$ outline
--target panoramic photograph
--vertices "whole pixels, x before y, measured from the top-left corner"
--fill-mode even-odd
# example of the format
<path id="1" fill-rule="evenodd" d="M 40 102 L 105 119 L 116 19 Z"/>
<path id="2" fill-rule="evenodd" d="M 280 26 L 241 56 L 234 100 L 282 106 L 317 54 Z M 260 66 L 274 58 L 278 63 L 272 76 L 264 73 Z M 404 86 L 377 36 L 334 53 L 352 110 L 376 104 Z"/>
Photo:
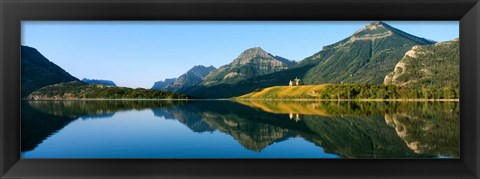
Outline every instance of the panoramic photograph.
<path id="1" fill-rule="evenodd" d="M 95 158 L 190 159 L 294 158 L 403 159 L 460 159 L 460 72 L 459 21 L 21 21 L 21 158 Z"/>

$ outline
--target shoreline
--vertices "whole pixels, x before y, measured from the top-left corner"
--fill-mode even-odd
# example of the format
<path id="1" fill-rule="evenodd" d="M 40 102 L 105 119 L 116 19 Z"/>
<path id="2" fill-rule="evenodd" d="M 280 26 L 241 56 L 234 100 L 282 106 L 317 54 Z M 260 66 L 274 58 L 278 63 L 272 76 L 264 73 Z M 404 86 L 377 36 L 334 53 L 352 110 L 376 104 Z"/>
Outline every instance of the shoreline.
<path id="1" fill-rule="evenodd" d="M 259 99 L 253 98 L 240 99 L 236 98 L 209 99 L 129 99 L 100 99 L 96 98 L 94 99 L 44 99 L 32 100 L 22 99 L 22 101 L 352 101 L 375 102 L 386 102 L 384 101 L 391 102 L 459 102 L 459 99 L 267 99 L 263 98 Z"/>
<path id="2" fill-rule="evenodd" d="M 251 98 L 247 98 L 245 99 L 236 99 L 234 100 L 245 101 L 355 101 L 374 102 L 385 102 L 383 101 L 392 102 L 459 102 L 459 99 L 264 99 L 266 98 L 260 99 Z"/>
<path id="3" fill-rule="evenodd" d="M 36 100 L 22 99 L 22 101 L 216 101 L 231 100 L 229 99 L 137 99 L 133 98 L 123 99 L 113 99 L 99 98 L 85 99 L 80 98 L 76 99 L 40 99 Z"/>

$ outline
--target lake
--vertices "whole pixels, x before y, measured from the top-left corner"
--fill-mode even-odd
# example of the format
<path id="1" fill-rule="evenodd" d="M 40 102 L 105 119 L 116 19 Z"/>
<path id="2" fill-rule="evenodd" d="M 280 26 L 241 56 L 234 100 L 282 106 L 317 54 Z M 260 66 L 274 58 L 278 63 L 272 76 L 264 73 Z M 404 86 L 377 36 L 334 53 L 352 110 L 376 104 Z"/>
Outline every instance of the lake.
<path id="1" fill-rule="evenodd" d="M 307 101 L 298 102 L 292 101 L 244 101 L 212 100 L 178 101 L 164 101 L 107 100 L 103 101 L 22 101 L 21 141 L 22 158 L 460 158 L 459 102 L 383 102 L 333 101 L 329 102 Z"/>

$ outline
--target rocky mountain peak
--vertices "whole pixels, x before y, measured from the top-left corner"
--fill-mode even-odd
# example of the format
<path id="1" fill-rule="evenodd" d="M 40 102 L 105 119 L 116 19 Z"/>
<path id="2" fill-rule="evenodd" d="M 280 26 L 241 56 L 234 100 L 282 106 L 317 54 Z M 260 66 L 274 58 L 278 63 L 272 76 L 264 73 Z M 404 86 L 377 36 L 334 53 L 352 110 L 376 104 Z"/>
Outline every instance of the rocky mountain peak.
<path id="1" fill-rule="evenodd" d="M 188 71 L 186 72 L 189 73 L 193 75 L 197 76 L 201 78 L 205 77 L 209 72 L 216 69 L 216 68 L 211 65 L 208 67 L 206 67 L 202 65 L 197 65 L 193 67 Z"/>
<path id="2" fill-rule="evenodd" d="M 202 65 L 196 65 L 189 70 L 189 71 L 194 70 L 199 70 L 207 68 L 208 67 L 206 67 Z"/>
<path id="3" fill-rule="evenodd" d="M 254 58 L 257 57 L 268 58 L 272 58 L 272 56 L 261 48 L 259 47 L 255 47 L 246 50 L 239 55 L 234 61 L 238 61 L 241 64 L 243 64 L 249 60 Z"/>
<path id="4" fill-rule="evenodd" d="M 384 25 L 386 24 L 380 21 L 376 21 L 376 22 L 371 23 L 356 31 L 355 33 L 359 33 L 358 32 L 370 30 L 370 31 L 380 29 L 385 27 Z"/>
<path id="5" fill-rule="evenodd" d="M 170 91 L 178 92 L 183 90 L 189 87 L 196 85 L 201 82 L 204 78 L 206 76 L 212 71 L 216 69 L 215 67 L 211 65 L 207 67 L 202 65 L 196 65 L 189 70 L 185 73 L 180 76 L 176 79 L 172 83 L 165 87 L 165 90 Z"/>
<path id="6" fill-rule="evenodd" d="M 355 32 L 349 37 L 332 45 L 324 46 L 323 49 L 334 48 L 338 49 L 339 48 L 347 47 L 355 42 L 362 41 L 368 41 L 372 42 L 392 37 L 392 39 L 398 38 L 407 39 L 421 45 L 426 45 L 435 43 L 437 42 L 427 39 L 418 37 L 395 28 L 381 21 L 377 21 L 369 24 L 360 29 Z"/>
<path id="7" fill-rule="evenodd" d="M 369 24 L 362 28 L 356 31 L 352 36 L 352 38 L 358 38 L 366 40 L 372 40 L 385 37 L 392 35 L 392 32 L 391 27 L 384 23 L 379 21 L 377 21 Z"/>
<path id="8" fill-rule="evenodd" d="M 241 53 L 238 57 L 234 59 L 231 63 L 221 66 L 206 76 L 204 82 L 203 80 L 201 86 L 211 86 L 224 83 L 228 83 L 232 84 L 249 78 L 263 75 L 287 69 L 292 66 L 296 64 L 296 62 L 277 56 L 268 53 L 260 47 L 253 47 L 255 48 L 250 48 Z"/>

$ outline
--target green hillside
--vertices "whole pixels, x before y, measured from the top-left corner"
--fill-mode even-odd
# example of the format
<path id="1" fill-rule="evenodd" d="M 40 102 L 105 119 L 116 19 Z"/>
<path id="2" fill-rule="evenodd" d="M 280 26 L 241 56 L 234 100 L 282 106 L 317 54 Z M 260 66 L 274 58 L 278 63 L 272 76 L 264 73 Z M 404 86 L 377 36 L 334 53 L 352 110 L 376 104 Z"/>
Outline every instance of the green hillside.
<path id="1" fill-rule="evenodd" d="M 189 97 L 187 95 L 179 94 L 174 93 L 165 91 L 151 90 L 140 88 L 135 89 L 123 87 L 117 87 L 107 86 L 95 84 L 87 84 L 82 82 L 74 81 L 73 82 L 63 83 L 47 86 L 40 89 L 32 93 L 25 98 L 28 100 L 48 100 L 81 99 L 184 99 Z"/>
<path id="2" fill-rule="evenodd" d="M 414 46 L 411 50 L 407 51 L 399 61 L 384 78 L 384 85 L 378 84 L 342 84 L 320 85 L 322 89 L 313 88 L 312 85 L 298 86 L 277 86 L 255 91 L 245 95 L 240 96 L 239 98 L 262 99 L 286 98 L 287 99 L 414 99 L 459 99 L 459 87 L 460 71 L 459 67 L 460 59 L 459 42 L 456 38 L 455 40 L 438 43 L 431 45 Z"/>
<path id="3" fill-rule="evenodd" d="M 351 36 L 337 43 L 324 47 L 321 51 L 306 59 L 299 65 L 316 64 L 313 68 L 306 73 L 303 79 L 307 84 L 338 83 L 360 83 L 383 84 L 384 75 L 388 74 L 395 65 L 408 50 L 415 45 L 419 45 L 432 44 L 433 42 L 425 39 L 419 38 L 401 31 L 381 22 L 371 24 L 356 32 Z"/>
<path id="4" fill-rule="evenodd" d="M 21 46 L 21 96 L 24 97 L 28 95 L 32 92 L 45 86 L 64 82 L 77 81 L 79 80 L 74 77 L 57 65 L 50 61 L 46 58 L 38 51 L 34 48 L 29 47 L 25 46 Z"/>

